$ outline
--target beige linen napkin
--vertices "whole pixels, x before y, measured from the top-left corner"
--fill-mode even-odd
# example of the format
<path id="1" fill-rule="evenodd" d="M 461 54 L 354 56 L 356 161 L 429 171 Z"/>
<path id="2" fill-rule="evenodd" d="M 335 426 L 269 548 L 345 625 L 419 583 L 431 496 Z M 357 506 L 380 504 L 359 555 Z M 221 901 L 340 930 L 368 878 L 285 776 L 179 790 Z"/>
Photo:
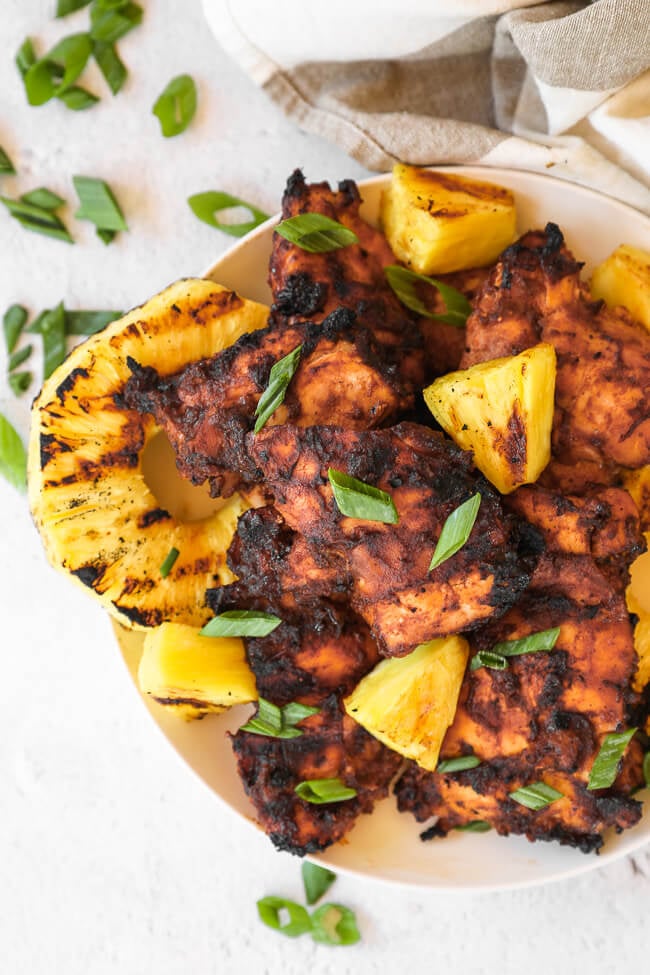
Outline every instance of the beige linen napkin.
<path id="1" fill-rule="evenodd" d="M 420 165 L 462 163 L 509 167 L 548 173 L 601 190 L 650 214 L 650 0 L 608 0 L 532 3 L 528 0 L 326 0 L 203 0 L 206 16 L 219 42 L 285 112 L 305 129 L 333 141 L 370 169 L 387 170 L 397 160 Z"/>

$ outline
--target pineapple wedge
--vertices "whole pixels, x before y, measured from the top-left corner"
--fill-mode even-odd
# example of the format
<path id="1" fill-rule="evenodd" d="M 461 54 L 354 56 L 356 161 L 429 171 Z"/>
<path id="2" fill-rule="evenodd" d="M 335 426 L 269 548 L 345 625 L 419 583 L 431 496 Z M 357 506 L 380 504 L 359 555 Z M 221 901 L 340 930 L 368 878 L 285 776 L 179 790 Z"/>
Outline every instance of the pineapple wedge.
<path id="1" fill-rule="evenodd" d="M 435 770 L 444 737 L 453 720 L 469 653 L 469 644 L 458 635 L 430 641 L 419 646 L 407 656 L 383 660 L 364 678 L 343 702 L 348 715 L 389 748 L 416 762 L 429 771 Z"/>
<path id="2" fill-rule="evenodd" d="M 492 264 L 506 246 L 513 242 L 516 236 L 516 211 L 513 193 L 497 185 L 434 170 L 398 164 L 393 167 L 392 180 L 381 201 L 380 220 L 391 247 L 397 258 L 415 272 L 426 275 L 439 274 Z"/>
<path id="3" fill-rule="evenodd" d="M 650 532 L 650 465 L 646 465 L 640 468 L 623 472 L 622 481 L 624 487 L 632 497 L 639 511 L 642 531 Z"/>
<path id="4" fill-rule="evenodd" d="M 591 292 L 594 298 L 604 300 L 609 307 L 623 306 L 650 331 L 650 253 L 628 245 L 621 245 L 602 263 L 593 272 L 591 283 Z"/>
<path id="5" fill-rule="evenodd" d="M 519 486 L 536 480 L 550 460 L 556 366 L 556 358 L 553 345 L 541 343 L 513 357 L 505 357 L 477 364 L 465 370 L 450 373 L 437 379 L 424 390 L 424 398 L 435 419 L 463 450 L 473 450 L 475 465 L 502 494 L 509 493 Z"/>
<path id="6" fill-rule="evenodd" d="M 164 623 L 146 633 L 138 673 L 138 682 L 141 691 L 175 714 L 188 720 L 210 713 L 219 713 L 234 705 L 255 702 L 258 698 L 254 676 L 247 662 L 243 640 L 236 638 L 214 638 L 201 636 L 196 628 L 178 623 Z"/>
<path id="7" fill-rule="evenodd" d="M 225 558 L 239 516 L 248 506 L 239 495 L 233 495 L 215 513 L 199 522 L 181 522 L 162 507 L 146 483 L 142 462 L 145 450 L 158 431 L 152 418 L 120 407 L 116 402 L 131 372 L 126 361 L 130 356 L 143 366 L 153 366 L 164 375 L 174 373 L 188 363 L 213 354 L 235 342 L 242 334 L 265 326 L 269 309 L 211 282 L 192 278 L 176 283 L 75 348 L 46 382 L 33 407 L 28 457 L 28 488 L 31 510 L 50 562 L 98 598 L 105 608 L 127 627 L 145 628 L 169 620 L 200 626 L 211 616 L 203 600 L 207 587 L 234 581 Z M 181 553 L 168 576 L 163 579 L 159 569 L 173 547 Z"/>

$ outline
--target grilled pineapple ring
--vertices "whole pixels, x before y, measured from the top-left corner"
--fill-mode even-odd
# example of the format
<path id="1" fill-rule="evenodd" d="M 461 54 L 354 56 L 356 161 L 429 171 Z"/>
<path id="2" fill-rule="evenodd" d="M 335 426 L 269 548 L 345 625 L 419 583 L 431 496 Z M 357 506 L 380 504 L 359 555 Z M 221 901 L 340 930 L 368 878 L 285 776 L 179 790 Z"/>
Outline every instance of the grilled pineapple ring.
<path id="1" fill-rule="evenodd" d="M 200 626 L 212 615 L 204 604 L 205 588 L 234 580 L 224 558 L 238 519 L 247 504 L 235 494 L 214 514 L 202 521 L 182 523 L 161 507 L 142 476 L 143 451 L 158 429 L 152 418 L 121 407 L 115 402 L 131 373 L 126 363 L 129 355 L 143 366 L 154 366 L 160 374 L 172 374 L 190 362 L 215 354 L 245 333 L 265 326 L 269 309 L 206 280 L 189 279 L 174 284 L 76 348 L 46 382 L 33 407 L 28 460 L 28 486 L 30 506 L 50 562 L 89 590 L 114 617 L 129 628 L 145 628 L 169 621 Z M 173 546 L 180 553 L 169 575 L 163 579 L 159 569 Z"/>

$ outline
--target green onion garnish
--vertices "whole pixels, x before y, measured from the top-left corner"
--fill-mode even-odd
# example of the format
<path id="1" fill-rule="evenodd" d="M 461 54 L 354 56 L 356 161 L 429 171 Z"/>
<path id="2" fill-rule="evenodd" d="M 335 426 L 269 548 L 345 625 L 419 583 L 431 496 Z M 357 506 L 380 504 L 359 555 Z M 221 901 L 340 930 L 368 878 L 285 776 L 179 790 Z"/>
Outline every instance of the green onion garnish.
<path id="1" fill-rule="evenodd" d="M 180 554 L 179 550 L 176 547 L 172 547 L 160 567 L 160 574 L 162 578 L 166 578 L 171 571 Z"/>
<path id="2" fill-rule="evenodd" d="M 127 77 L 127 70 L 120 58 L 114 45 L 103 41 L 95 41 L 93 45 L 93 56 L 113 95 L 115 95 L 122 89 Z"/>
<path id="3" fill-rule="evenodd" d="M 112 44 L 141 23 L 143 16 L 143 10 L 139 5 L 130 2 L 122 3 L 99 3 L 95 2 L 91 8 L 91 29 L 90 33 L 93 40 L 106 42 Z"/>
<path id="4" fill-rule="evenodd" d="M 76 214 L 76 218 L 88 220 L 96 225 L 98 234 L 105 242 L 109 242 L 117 231 L 123 231 L 128 229 L 126 222 L 118 204 L 110 188 L 106 182 L 96 178 L 80 176 L 73 176 L 73 182 L 81 204 Z"/>
<path id="5" fill-rule="evenodd" d="M 230 610 L 216 616 L 201 629 L 200 634 L 204 636 L 217 637 L 263 637 L 271 633 L 281 624 L 282 620 L 276 616 L 261 611 L 245 610 Z"/>
<path id="6" fill-rule="evenodd" d="M 14 304 L 8 308 L 3 317 L 3 328 L 6 346 L 8 354 L 12 353 L 16 345 L 28 318 L 28 312 L 22 305 Z"/>
<path id="7" fill-rule="evenodd" d="M 255 413 L 256 419 L 254 432 L 258 433 L 264 426 L 268 420 L 284 400 L 288 386 L 298 366 L 303 345 L 299 345 L 291 352 L 275 363 L 270 370 L 268 383 L 257 404 Z"/>
<path id="8" fill-rule="evenodd" d="M 29 104 L 35 106 L 41 105 L 53 98 L 60 96 L 69 89 L 83 71 L 92 52 L 92 42 L 88 33 L 79 33 L 63 38 L 42 58 L 32 63 L 25 73 L 23 80 Z"/>
<path id="9" fill-rule="evenodd" d="M 33 350 L 33 346 L 30 343 L 29 345 L 13 353 L 9 360 L 8 367 L 8 371 L 11 372 L 16 369 L 26 361 L 30 356 Z"/>
<path id="10" fill-rule="evenodd" d="M 172 137 L 182 133 L 188 126 L 195 115 L 197 104 L 197 92 L 195 82 L 190 75 L 184 74 L 176 77 L 169 82 L 154 104 L 152 111 L 159 120 L 163 136 Z"/>
<path id="11" fill-rule="evenodd" d="M 392 498 L 388 493 L 355 478 L 341 471 L 329 467 L 328 476 L 338 509 L 344 516 L 390 524 L 397 524 L 399 519 L 398 513 Z"/>
<path id="12" fill-rule="evenodd" d="M 275 896 L 267 896 L 257 901 L 258 914 L 262 922 L 269 927 L 289 937 L 297 937 L 312 930 L 312 922 L 306 909 L 295 902 Z M 288 913 L 288 920 L 284 923 L 280 912 Z"/>
<path id="13" fill-rule="evenodd" d="M 46 380 L 65 358 L 66 354 L 66 340 L 65 321 L 63 303 L 61 302 L 53 309 L 44 313 L 39 319 L 40 332 L 43 340 L 43 354 L 44 358 L 43 371 L 43 376 Z"/>
<path id="14" fill-rule="evenodd" d="M 433 278 L 417 273 L 398 265 L 390 265 L 384 269 L 387 280 L 391 288 L 399 300 L 408 308 L 425 317 L 459 327 L 464 327 L 468 316 L 472 309 L 470 303 L 462 293 L 450 286 Z M 423 283 L 436 289 L 439 293 L 445 305 L 446 310 L 444 314 L 438 314 L 430 312 L 418 296 L 416 290 L 417 283 Z"/>
<path id="15" fill-rule="evenodd" d="M 311 906 L 321 899 L 336 879 L 336 874 L 330 870 L 309 861 L 304 861 L 301 866 L 302 877 L 307 904 Z"/>
<path id="16" fill-rule="evenodd" d="M 6 207 L 11 215 L 21 223 L 26 229 L 72 243 L 73 239 L 65 226 L 58 216 L 50 209 L 35 205 L 22 198 L 16 200 L 6 197 L 0 196 L 0 200 Z M 25 195 L 29 197 L 30 193 Z"/>
<path id="17" fill-rule="evenodd" d="M 23 43 L 17 52 L 15 58 L 15 62 L 20 74 L 23 79 L 31 66 L 36 63 L 37 58 L 31 41 L 28 37 Z"/>
<path id="18" fill-rule="evenodd" d="M 312 804 L 321 804 L 344 801 L 355 797 L 357 793 L 355 789 L 347 787 L 340 778 L 325 778 L 319 779 L 306 780 L 299 783 L 294 790 L 299 797 Z"/>
<path id="19" fill-rule="evenodd" d="M 519 639 L 497 643 L 491 648 L 491 652 L 508 657 L 543 651 L 548 651 L 554 648 L 560 633 L 560 628 L 557 627 L 543 631 L 539 631 Z"/>
<path id="20" fill-rule="evenodd" d="M 439 761 L 435 771 L 442 773 L 449 773 L 471 769 L 476 767 L 482 763 L 476 755 L 468 755 Z"/>
<path id="21" fill-rule="evenodd" d="M 0 413 L 0 474 L 19 491 L 24 492 L 26 487 L 26 469 L 27 463 L 26 452 L 21 439 L 12 424 Z"/>
<path id="22" fill-rule="evenodd" d="M 512 799 L 529 809 L 536 811 L 541 809 L 561 798 L 563 798 L 563 794 L 545 783 L 541 781 L 536 783 L 518 788 L 509 794 Z"/>
<path id="23" fill-rule="evenodd" d="M 286 219 L 276 226 L 275 230 L 278 234 L 307 252 L 314 253 L 322 253 L 327 252 L 358 243 L 358 237 L 354 232 L 337 221 L 318 213 L 305 213 Z"/>
<path id="24" fill-rule="evenodd" d="M 0 147 L 0 174 L 11 174 L 15 173 L 15 168 L 8 155 L 2 147 Z"/>
<path id="25" fill-rule="evenodd" d="M 454 829 L 457 831 L 482 833 L 489 831 L 493 828 L 490 823 L 484 820 L 474 820 L 467 823 L 455 826 Z"/>
<path id="26" fill-rule="evenodd" d="M 92 0 L 57 0 L 57 7 L 55 16 L 59 18 L 63 17 L 84 7 L 89 5 Z"/>
<path id="27" fill-rule="evenodd" d="M 243 200 L 221 191 L 207 191 L 189 197 L 187 202 L 194 213 L 201 221 L 223 232 L 235 237 L 242 237 L 270 218 L 267 214 Z M 238 223 L 231 223 L 218 220 L 214 214 L 242 207 L 250 213 L 251 219 Z"/>
<path id="28" fill-rule="evenodd" d="M 65 309 L 65 320 L 66 334 L 71 335 L 83 335 L 87 336 L 92 335 L 100 331 L 123 314 L 121 311 L 86 310 L 70 311 Z"/>
<path id="29" fill-rule="evenodd" d="M 429 567 L 429 572 L 452 556 L 462 548 L 468 540 L 475 522 L 481 502 L 481 494 L 477 492 L 452 512 L 446 520 L 434 551 Z"/>
<path id="30" fill-rule="evenodd" d="M 76 111 L 81 111 L 91 107 L 100 100 L 97 96 L 83 88 L 78 86 L 72 86 L 57 96 L 70 109 Z"/>
<path id="31" fill-rule="evenodd" d="M 508 668 L 508 662 L 505 657 L 488 650 L 480 650 L 472 658 L 470 664 L 470 670 L 474 671 L 482 667 L 498 670 L 504 670 Z"/>
<path id="32" fill-rule="evenodd" d="M 348 908 L 342 905 L 334 903 L 328 903 L 315 910 L 311 917 L 312 927 L 311 934 L 314 941 L 333 946 L 343 946 L 357 943 L 360 939 L 360 934 L 357 924 L 355 914 Z"/>
<path id="33" fill-rule="evenodd" d="M 34 375 L 29 371 L 11 372 L 8 377 L 8 383 L 15 396 L 19 396 L 27 390 L 31 384 Z"/>
<path id="34" fill-rule="evenodd" d="M 261 696 L 258 701 L 258 710 L 256 715 L 243 725 L 239 729 L 252 733 L 274 738 L 289 739 L 301 736 L 303 732 L 294 726 L 300 721 L 314 714 L 319 713 L 319 708 L 303 705 L 297 702 L 291 702 L 283 707 L 279 707 Z"/>
<path id="35" fill-rule="evenodd" d="M 591 769 L 587 786 L 588 790 L 597 790 L 610 787 L 614 782 L 617 776 L 620 762 L 627 747 L 637 730 L 635 727 L 623 732 L 606 734 Z"/>

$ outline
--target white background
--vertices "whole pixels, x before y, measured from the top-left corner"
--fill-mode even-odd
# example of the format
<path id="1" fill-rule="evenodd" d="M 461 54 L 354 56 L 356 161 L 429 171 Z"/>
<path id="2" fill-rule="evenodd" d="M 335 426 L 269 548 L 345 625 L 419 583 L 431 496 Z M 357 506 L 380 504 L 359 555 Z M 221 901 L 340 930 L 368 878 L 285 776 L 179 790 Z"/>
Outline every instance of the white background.
<path id="1" fill-rule="evenodd" d="M 285 939 L 260 925 L 254 901 L 269 892 L 301 899 L 299 860 L 283 855 L 223 807 L 182 767 L 139 702 L 112 639 L 107 620 L 91 600 L 47 567 L 23 497 L 2 482 L 0 553 L 2 697 L 0 707 L 0 969 L 8 975 L 126 975 L 200 973 L 379 973 L 412 967 L 428 971 L 560 973 L 580 970 L 617 973 L 646 965 L 650 937 L 650 857 L 647 850 L 576 879 L 540 888 L 499 894 L 451 895 L 390 887 L 341 876 L 330 894 L 357 911 L 364 941 L 354 948 L 336 949 Z M 39 54 L 64 34 L 86 28 L 87 11 L 55 23 L 54 0 L 3 0 L 0 24 L 0 141 L 19 169 L 17 177 L 1 178 L 0 192 L 14 196 L 44 184 L 72 203 L 63 214 L 78 243 L 72 246 L 29 233 L 0 211 L 0 312 L 15 301 L 35 312 L 64 299 L 69 308 L 129 308 L 180 276 L 200 273 L 231 241 L 195 219 L 185 201 L 192 192 L 221 188 L 275 211 L 287 174 L 299 164 L 310 179 L 360 177 L 366 173 L 338 150 L 296 130 L 226 58 L 204 25 L 198 0 L 145 2 L 145 22 L 118 45 L 130 72 L 126 88 L 114 99 L 91 71 L 89 86 L 104 97 L 98 107 L 75 114 L 57 103 L 30 109 L 12 58 L 25 36 L 33 37 Z M 112 184 L 131 228 L 108 248 L 96 238 L 91 225 L 74 220 L 73 174 L 99 176 Z M 192 128 L 176 139 L 164 140 L 149 109 L 168 80 L 185 71 L 197 79 L 200 107 Z M 17 404 L 1 379 L 0 409 L 26 433 L 27 406 L 34 389 Z"/>

